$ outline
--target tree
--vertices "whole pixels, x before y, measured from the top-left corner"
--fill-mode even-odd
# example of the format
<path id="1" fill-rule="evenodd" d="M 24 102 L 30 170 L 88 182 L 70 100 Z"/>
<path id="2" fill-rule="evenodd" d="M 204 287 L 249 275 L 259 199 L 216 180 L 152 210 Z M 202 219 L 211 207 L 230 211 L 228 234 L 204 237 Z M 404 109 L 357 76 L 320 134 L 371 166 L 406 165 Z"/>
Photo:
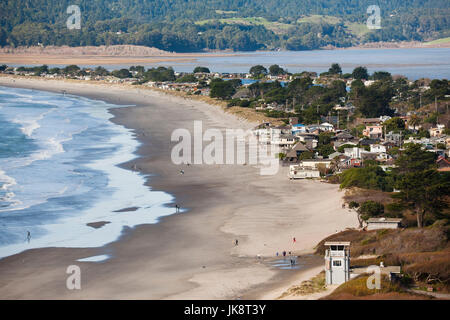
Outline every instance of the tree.
<path id="1" fill-rule="evenodd" d="M 374 74 L 372 76 L 373 80 L 383 80 L 381 81 L 388 80 L 392 80 L 392 77 L 390 73 L 389 72 L 381 71 L 376 71 L 378 72 L 374 72 Z"/>
<path id="2" fill-rule="evenodd" d="M 359 80 L 355 80 L 352 84 L 352 94 L 356 106 L 362 114 L 366 117 L 378 117 L 384 115 L 393 115 L 394 111 L 388 106 L 394 93 L 392 88 L 389 83 L 381 82 L 377 82 L 367 87 L 354 86 L 354 83 Z"/>
<path id="3" fill-rule="evenodd" d="M 269 71 L 270 75 L 275 76 L 286 74 L 286 71 L 278 65 L 274 64 L 276 65 L 272 65 L 269 67 Z"/>
<path id="4" fill-rule="evenodd" d="M 176 82 L 183 83 L 194 83 L 198 82 L 198 79 L 192 74 L 187 74 L 177 79 Z"/>
<path id="5" fill-rule="evenodd" d="M 213 79 L 215 80 L 211 82 L 210 87 L 210 97 L 214 98 L 225 99 L 229 99 L 236 91 L 236 90 L 231 81 L 225 81 L 221 79 Z"/>
<path id="6" fill-rule="evenodd" d="M 209 68 L 205 67 L 197 66 L 199 67 L 196 67 L 193 71 L 193 73 L 210 73 L 210 72 Z"/>
<path id="7" fill-rule="evenodd" d="M 264 66 L 260 65 L 257 65 L 250 68 L 249 73 L 255 78 L 260 78 L 266 75 L 267 75 L 268 71 L 267 70 Z"/>
<path id="8" fill-rule="evenodd" d="M 99 66 L 94 70 L 94 74 L 100 76 L 107 76 L 109 74 L 108 70 L 101 66 Z"/>
<path id="9" fill-rule="evenodd" d="M 70 75 L 74 75 L 79 74 L 77 73 L 81 70 L 80 69 L 77 65 L 68 65 L 70 66 L 66 66 L 63 70 L 64 74 Z"/>
<path id="10" fill-rule="evenodd" d="M 131 78 L 132 76 L 128 69 L 123 69 L 125 68 L 118 70 L 114 70 L 112 73 L 112 75 L 118 78 L 123 79 L 127 78 Z"/>
<path id="11" fill-rule="evenodd" d="M 366 67 L 359 66 L 353 70 L 352 75 L 353 78 L 358 80 L 367 79 L 369 78 L 368 72 Z"/>
<path id="12" fill-rule="evenodd" d="M 353 209 L 357 214 L 358 221 L 359 223 L 359 228 L 362 228 L 363 226 L 363 221 L 361 217 L 360 209 L 360 205 L 359 203 L 355 201 L 351 201 L 348 206 L 350 208 L 348 209 Z"/>
<path id="13" fill-rule="evenodd" d="M 333 63 L 329 69 L 328 72 L 330 74 L 340 74 L 338 75 L 342 74 L 342 70 L 339 64 L 337 63 Z"/>
<path id="14" fill-rule="evenodd" d="M 416 214 L 417 226 L 420 228 L 424 226 L 424 220 L 427 213 L 439 216 L 446 205 L 444 198 L 450 194 L 450 181 L 448 173 L 436 171 L 435 158 L 435 154 L 422 150 L 421 145 L 415 144 L 407 144 L 405 149 L 396 161 L 396 167 L 393 171 L 396 182 L 396 188 L 401 191 L 392 197 L 400 199 L 401 203 L 408 207 Z"/>
<path id="15" fill-rule="evenodd" d="M 405 124 L 403 120 L 401 118 L 397 117 L 393 117 L 393 118 L 386 120 L 383 124 L 384 127 L 386 132 L 391 132 L 391 131 L 395 132 L 399 132 L 404 130 L 405 128 Z"/>
<path id="16" fill-rule="evenodd" d="M 357 214 L 358 221 L 359 223 L 359 227 L 362 228 L 363 226 L 363 222 L 364 222 L 373 217 L 375 217 L 383 214 L 384 212 L 384 205 L 380 203 L 370 200 L 366 201 L 365 201 L 361 204 L 352 200 L 349 204 L 349 208 L 354 210 Z"/>
<path id="17" fill-rule="evenodd" d="M 370 200 L 363 202 L 360 207 L 360 211 L 362 220 L 366 221 L 370 218 L 382 215 L 384 212 L 384 205 L 381 203 Z"/>
<path id="18" fill-rule="evenodd" d="M 421 121 L 421 118 L 415 114 L 411 115 L 411 116 L 408 121 L 408 125 L 414 126 L 413 127 L 414 131 L 416 130 L 416 126 L 420 125 Z"/>

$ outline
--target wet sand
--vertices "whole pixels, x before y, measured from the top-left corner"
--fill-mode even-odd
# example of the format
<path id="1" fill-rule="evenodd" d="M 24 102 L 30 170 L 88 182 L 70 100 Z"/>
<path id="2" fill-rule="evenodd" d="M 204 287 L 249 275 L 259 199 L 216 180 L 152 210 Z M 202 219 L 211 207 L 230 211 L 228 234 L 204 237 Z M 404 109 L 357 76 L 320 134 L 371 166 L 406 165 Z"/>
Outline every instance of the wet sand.
<path id="1" fill-rule="evenodd" d="M 131 107 L 113 109 L 114 122 L 133 129 L 142 144 L 138 151 L 139 157 L 123 166 L 130 169 L 135 168 L 148 175 L 147 185 L 154 190 L 161 190 L 174 195 L 183 212 L 159 219 L 160 223 L 124 229 L 119 240 L 99 248 L 46 248 L 29 250 L 0 260 L 0 298 L 5 299 L 255 299 L 263 298 L 274 299 L 290 286 L 309 278 L 323 269 L 323 258 L 309 255 L 320 240 L 334 232 L 357 226 L 356 216 L 341 208 L 342 195 L 337 186 L 315 181 L 289 181 L 285 167 L 275 176 L 261 176 L 258 169 L 249 165 L 174 165 L 169 157 L 174 143 L 170 142 L 170 135 L 175 128 L 193 129 L 193 120 L 202 120 L 204 128 L 250 128 L 256 125 L 224 112 L 220 107 L 163 94 L 159 92 L 118 85 L 103 85 L 80 82 L 0 77 L 0 85 L 31 88 L 79 95 L 118 104 L 135 105 Z M 301 256 L 301 269 L 283 270 L 272 266 L 277 259 L 275 254 L 285 250 Z M 66 289 L 67 267 L 74 264 L 81 267 L 81 290 Z M 103 262 L 77 262 L 82 258 L 106 254 L 111 258 Z M 235 247 L 234 240 L 239 239 L 239 245 Z M 180 169 L 185 171 L 184 175 L 179 174 Z"/>

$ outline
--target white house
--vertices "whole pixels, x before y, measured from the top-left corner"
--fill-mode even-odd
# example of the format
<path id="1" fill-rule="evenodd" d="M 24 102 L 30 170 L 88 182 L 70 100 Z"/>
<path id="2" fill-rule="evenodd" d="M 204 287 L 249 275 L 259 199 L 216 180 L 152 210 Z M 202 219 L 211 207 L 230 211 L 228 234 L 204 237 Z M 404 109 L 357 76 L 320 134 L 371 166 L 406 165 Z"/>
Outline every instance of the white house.
<path id="1" fill-rule="evenodd" d="M 297 143 L 293 135 L 275 135 L 271 137 L 271 142 L 269 142 L 273 145 L 277 145 L 281 147 L 288 147 L 292 146 Z"/>
<path id="2" fill-rule="evenodd" d="M 385 146 L 380 144 L 371 144 L 370 147 L 370 152 L 373 153 L 386 153 L 386 151 L 387 151 Z"/>
<path id="3" fill-rule="evenodd" d="M 368 219 L 367 224 L 367 230 L 386 229 L 394 229 L 399 228 L 401 221 L 401 219 L 395 218 L 388 218 L 383 217 L 379 218 L 372 218 Z"/>
<path id="4" fill-rule="evenodd" d="M 362 157 L 362 153 L 366 152 L 366 150 L 362 148 L 354 147 L 352 148 L 344 148 L 344 154 L 349 157 L 352 158 L 360 159 Z"/>
<path id="5" fill-rule="evenodd" d="M 332 160 L 333 159 L 308 159 L 301 161 L 300 165 L 304 167 L 308 167 L 313 168 L 317 170 L 319 167 L 319 165 L 324 165 L 327 169 L 330 168 Z"/>
<path id="6" fill-rule="evenodd" d="M 319 128 L 324 131 L 332 131 L 334 130 L 334 126 L 332 124 L 325 122 L 321 124 L 320 124 Z"/>
<path id="7" fill-rule="evenodd" d="M 290 179 L 296 179 L 315 178 L 319 178 L 321 173 L 317 170 L 313 168 L 309 167 L 304 167 L 300 165 L 291 165 L 290 168 L 289 173 L 288 175 Z"/>

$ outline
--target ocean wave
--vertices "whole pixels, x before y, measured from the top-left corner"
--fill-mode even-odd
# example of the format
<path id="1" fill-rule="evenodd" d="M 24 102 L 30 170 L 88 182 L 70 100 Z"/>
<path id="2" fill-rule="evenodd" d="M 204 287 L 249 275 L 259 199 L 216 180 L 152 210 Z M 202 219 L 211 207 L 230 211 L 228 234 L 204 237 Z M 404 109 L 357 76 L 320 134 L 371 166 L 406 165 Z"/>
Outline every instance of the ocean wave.
<path id="1" fill-rule="evenodd" d="M 13 175 L 18 185 L 10 185 L 1 196 L 5 197 L 7 192 L 13 192 L 8 199 L 21 199 L 22 203 L 7 207 L 1 207 L 0 211 L 13 211 L 0 215 L 8 218 L 0 221 L 3 233 L 0 237 L 0 258 L 32 248 L 47 247 L 97 247 L 113 241 L 120 237 L 124 227 L 132 227 L 142 224 L 157 223 L 160 217 L 173 214 L 175 209 L 166 205 L 174 200 L 172 196 L 164 192 L 151 190 L 145 183 L 145 176 L 118 166 L 136 157 L 135 153 L 140 144 L 135 138 L 133 131 L 114 124 L 108 120 L 113 116 L 107 109 L 115 106 L 99 101 L 67 96 L 63 98 L 51 93 L 38 93 L 43 98 L 58 100 L 58 106 L 51 115 L 38 121 L 40 128 L 34 128 L 31 119 L 36 119 L 36 109 L 24 109 L 23 113 L 35 114 L 22 120 L 25 130 L 40 148 L 26 156 L 7 159 L 9 168 L 4 169 L 5 160 L 0 158 L 0 166 L 4 171 L 4 175 Z M 110 223 L 98 229 L 94 229 L 86 224 L 96 221 L 109 221 Z M 23 235 L 30 229 L 33 236 L 31 243 L 23 242 Z M 133 206 L 137 207 L 136 211 L 128 211 L 117 213 L 117 210 Z M 9 115 L 17 117 L 17 110 L 9 109 Z M 35 160 L 47 160 L 39 163 Z"/>
<path id="2" fill-rule="evenodd" d="M 17 118 L 11 120 L 11 122 L 21 125 L 21 129 L 22 133 L 26 135 L 27 137 L 31 138 L 34 131 L 42 126 L 40 126 L 39 121 L 45 118 L 44 117 L 53 111 L 55 110 L 53 109 L 49 109 L 49 110 L 40 114 L 36 117 L 31 119 L 27 119 Z"/>

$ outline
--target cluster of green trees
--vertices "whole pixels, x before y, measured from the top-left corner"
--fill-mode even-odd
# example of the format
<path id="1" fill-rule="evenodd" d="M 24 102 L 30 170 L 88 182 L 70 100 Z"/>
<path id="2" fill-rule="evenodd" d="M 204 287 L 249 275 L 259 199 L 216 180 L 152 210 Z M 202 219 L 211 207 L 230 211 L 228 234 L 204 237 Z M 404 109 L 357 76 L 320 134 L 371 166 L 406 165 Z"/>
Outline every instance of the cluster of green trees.
<path id="1" fill-rule="evenodd" d="M 251 107 L 258 105 L 261 98 L 266 103 L 274 103 L 293 107 L 294 112 L 290 114 L 282 111 L 265 111 L 267 116 L 280 117 L 297 116 L 302 123 L 309 124 L 316 123 L 329 115 L 334 115 L 338 113 L 332 108 L 338 104 L 343 105 L 343 101 L 352 102 L 356 108 L 356 114 L 352 116 L 352 120 L 355 116 L 368 117 L 378 117 L 383 115 L 394 116 L 393 97 L 405 99 L 409 96 L 417 94 L 418 84 L 409 85 L 405 79 L 400 77 L 394 80 L 389 72 L 379 71 L 370 74 L 364 66 L 356 67 L 350 74 L 342 74 L 342 70 L 339 64 L 334 63 L 327 72 L 321 73 L 321 78 L 327 80 L 325 85 L 314 85 L 312 79 L 305 73 L 292 75 L 278 65 L 273 65 L 268 68 L 258 65 L 251 67 L 249 71 L 253 78 L 260 80 L 270 75 L 288 74 L 296 78 L 286 85 L 276 81 L 259 81 L 252 84 L 248 87 L 249 97 L 244 104 Z M 445 99 L 446 95 L 450 94 L 450 88 L 448 80 L 432 80 L 430 85 L 431 89 L 422 94 L 423 103 L 430 101 L 436 97 L 439 101 Z M 405 136 L 417 133 L 406 130 L 402 119 L 396 118 L 387 122 L 386 133 L 391 131 L 398 132 L 403 131 Z M 345 81 L 349 78 L 354 78 L 348 93 Z M 354 129 L 354 135 L 360 135 L 364 126 Z M 347 111 L 340 111 L 341 120 L 347 118 Z M 371 85 L 365 86 L 364 80 L 376 80 Z M 431 114 L 429 122 L 436 121 L 436 116 Z M 233 101 L 232 105 L 242 105 L 237 101 Z M 229 95 L 225 94 L 220 97 L 225 100 Z M 413 99 L 407 99 L 410 103 L 414 103 Z M 420 124 L 422 120 L 417 120 L 416 125 Z M 426 131 L 418 133 L 426 135 Z M 410 124 L 415 124 L 413 119 Z"/>
<path id="2" fill-rule="evenodd" d="M 339 64 L 333 63 L 327 72 L 321 74 L 320 81 L 325 84 L 314 84 L 308 72 L 297 74 L 292 74 L 278 65 L 272 65 L 268 68 L 261 65 L 257 65 L 250 68 L 249 72 L 257 81 L 244 89 L 240 80 L 231 80 L 213 79 L 210 84 L 211 97 L 229 101 L 229 106 L 257 107 L 263 102 L 269 104 L 274 103 L 285 107 L 289 112 L 281 110 L 264 110 L 267 116 L 277 118 L 298 117 L 300 122 L 310 124 L 326 121 L 328 116 L 336 116 L 337 112 L 333 107 L 350 102 L 356 106 L 356 114 L 350 114 L 346 111 L 340 111 L 340 128 L 343 128 L 356 117 L 378 117 L 382 115 L 394 115 L 394 106 L 404 101 L 415 106 L 415 99 L 420 97 L 422 104 L 433 102 L 447 101 L 447 97 L 450 93 L 450 83 L 447 79 L 430 81 L 430 89 L 424 92 L 420 90 L 420 80 L 410 84 L 402 77 L 394 80 L 389 72 L 379 71 L 369 74 L 365 67 L 358 67 L 348 74 L 342 74 L 342 70 Z M 206 87 L 207 83 L 195 74 L 200 73 L 211 73 L 208 68 L 199 66 L 194 69 L 193 73 L 183 74 L 177 78 L 174 71 L 171 67 L 159 67 L 146 69 L 142 66 L 133 66 L 128 69 L 115 70 L 111 72 L 102 67 L 91 70 L 89 74 L 101 76 L 112 75 L 121 78 L 129 78 L 134 77 L 139 84 L 149 81 L 163 82 L 167 81 L 188 82 L 199 82 L 199 87 Z M 63 68 L 50 68 L 44 65 L 35 67 L 20 67 L 17 71 L 25 71 L 40 75 L 44 73 L 51 74 L 63 74 L 71 76 L 78 76 L 87 75 L 89 70 L 82 69 L 75 65 L 67 66 Z M 386 132 L 401 132 L 405 139 L 411 136 L 425 137 L 429 135 L 428 131 L 422 129 L 416 130 L 407 130 L 402 119 L 395 117 L 385 123 Z M 431 113 L 425 118 L 413 114 L 408 125 L 419 127 L 422 122 L 437 123 L 438 113 Z M 294 77 L 293 81 L 283 82 L 266 80 L 266 75 L 287 75 Z M 352 129 L 352 134 L 360 137 L 365 126 L 359 126 Z M 244 90 L 246 98 L 240 99 L 231 99 L 238 90 Z M 320 153 L 325 156 L 333 152 L 325 143 Z M 356 79 L 351 84 L 350 92 L 347 92 L 346 80 L 351 77 Z M 362 80 L 377 80 L 367 87 Z"/>
<path id="3" fill-rule="evenodd" d="M 394 188 L 400 191 L 391 196 L 398 201 L 389 206 L 390 211 L 395 211 L 391 215 L 400 216 L 405 209 L 415 214 L 418 228 L 431 223 L 437 220 L 450 218 L 445 210 L 449 207 L 447 198 L 450 194 L 450 174 L 446 172 L 441 172 L 436 169 L 436 154 L 423 150 L 420 144 L 407 144 L 405 149 L 401 151 L 395 163 L 396 167 L 390 172 L 386 172 L 376 165 L 371 165 L 361 168 L 354 168 L 344 171 L 340 176 L 341 188 L 356 187 L 386 191 L 393 191 Z M 357 210 L 362 220 L 378 216 L 384 213 L 384 205 L 371 201 L 360 203 L 350 203 L 350 207 Z"/>
<path id="4" fill-rule="evenodd" d="M 217 50 L 230 49 L 242 51 L 282 47 L 291 50 L 313 49 L 329 45 L 344 47 L 368 41 L 417 40 L 450 36 L 449 19 L 450 11 L 447 0 L 378 1 L 382 9 L 383 29 L 366 32 L 362 38 L 355 35 L 346 23 L 356 23 L 365 24 L 368 17 L 366 10 L 372 1 L 366 0 L 350 3 L 346 0 L 285 0 L 281 6 L 277 0 L 216 0 L 212 2 L 203 0 L 158 0 L 146 1 L 118 0 L 77 0 L 5 0 L 0 2 L 0 46 L 27 46 L 40 44 L 47 45 L 67 45 L 72 46 L 130 44 L 150 46 L 169 51 L 192 52 L 206 49 Z M 277 30 L 264 24 L 251 24 L 243 22 L 221 23 L 221 18 L 246 18 L 248 17 L 263 17 L 270 23 L 274 22 L 288 26 Z M 81 13 L 81 30 L 67 30 L 66 23 L 69 16 L 66 11 L 69 5 L 79 5 Z M 323 19 L 312 23 L 298 20 L 312 14 L 334 16 L 341 19 Z"/>

